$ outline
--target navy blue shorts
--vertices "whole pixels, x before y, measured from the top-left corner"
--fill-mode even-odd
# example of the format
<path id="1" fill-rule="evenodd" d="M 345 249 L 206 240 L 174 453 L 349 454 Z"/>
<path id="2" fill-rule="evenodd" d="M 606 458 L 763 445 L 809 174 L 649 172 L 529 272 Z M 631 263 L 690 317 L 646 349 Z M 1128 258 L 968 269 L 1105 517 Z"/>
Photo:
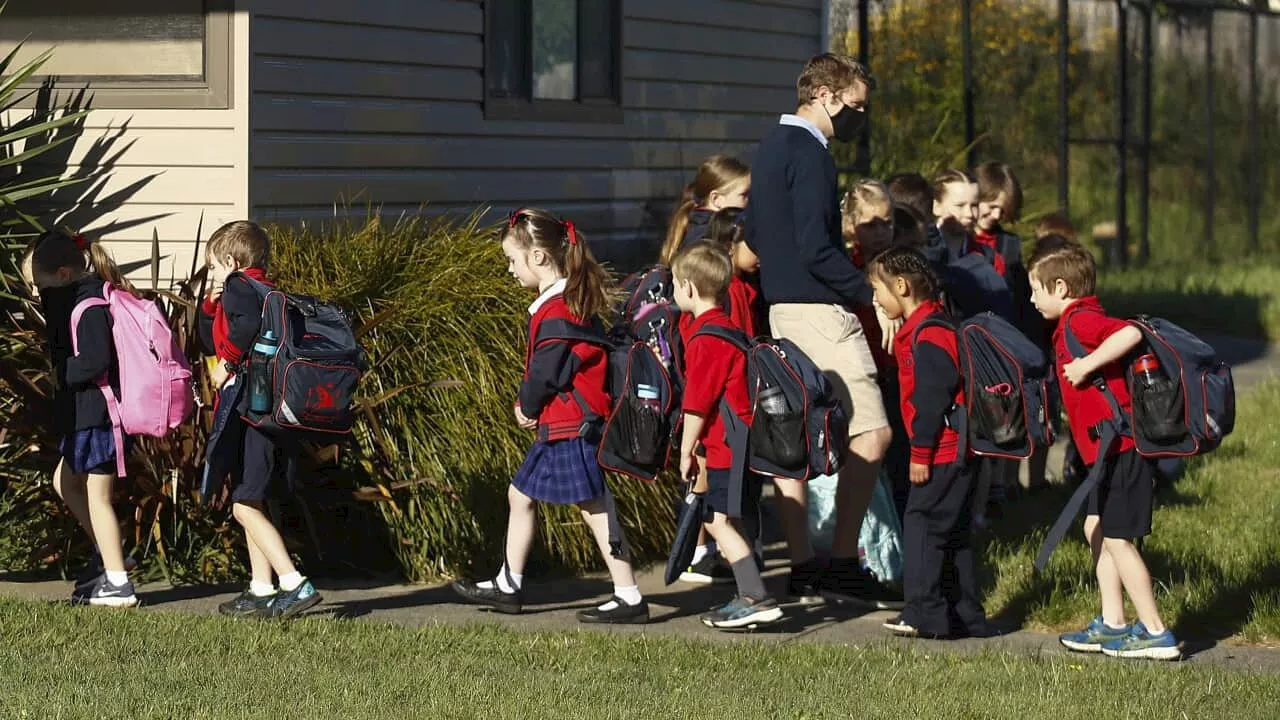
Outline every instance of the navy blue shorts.
<path id="1" fill-rule="evenodd" d="M 705 497 L 708 513 L 719 513 L 728 515 L 730 506 L 730 469 L 707 469 L 708 487 Z M 764 478 L 758 474 L 748 471 L 743 479 L 742 487 L 741 518 L 755 518 L 758 513 Z"/>
<path id="2" fill-rule="evenodd" d="M 1100 481 L 1088 498 L 1087 515 L 1098 515 L 1103 538 L 1135 540 L 1151 534 L 1156 471 L 1152 461 L 1139 455 L 1136 450 L 1130 450 L 1098 461 L 1107 463 Z"/>
<path id="3" fill-rule="evenodd" d="M 604 475 L 598 463 L 596 445 L 579 438 L 547 442 L 537 442 L 530 448 L 522 465 L 512 480 L 512 485 L 527 496 L 537 501 L 556 504 L 577 504 L 601 497 L 605 491 Z"/>
<path id="4" fill-rule="evenodd" d="M 290 488 L 295 467 L 295 455 L 274 441 L 271 437 L 246 423 L 243 427 L 242 454 L 243 464 L 232 472 L 232 487 L 231 502 L 236 503 L 261 503 L 272 497 L 276 493 Z"/>

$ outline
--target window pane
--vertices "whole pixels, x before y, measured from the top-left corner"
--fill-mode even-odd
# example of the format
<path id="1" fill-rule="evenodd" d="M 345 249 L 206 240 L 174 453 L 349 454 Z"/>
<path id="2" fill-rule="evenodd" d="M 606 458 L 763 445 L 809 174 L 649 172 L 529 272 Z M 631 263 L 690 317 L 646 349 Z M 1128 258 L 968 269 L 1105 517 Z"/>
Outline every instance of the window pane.
<path id="1" fill-rule="evenodd" d="M 489 15 L 489 23 L 485 41 L 487 57 L 485 70 L 486 84 L 490 97 L 505 98 L 527 98 L 529 44 L 527 34 L 527 23 L 524 3 L 511 0 L 503 2 L 486 2 Z"/>
<path id="2" fill-rule="evenodd" d="M 9 2 L 0 21 L 0 55 L 6 54 L 21 42 L 24 49 L 17 59 L 19 64 L 52 47 L 53 55 L 42 67 L 40 75 L 54 75 L 70 80 L 81 78 L 121 78 L 133 80 L 166 80 L 199 81 L 204 79 L 204 48 L 205 22 L 203 0 L 115 0 L 109 3 L 84 0 L 19 0 Z"/>
<path id="3" fill-rule="evenodd" d="M 582 27 L 581 39 L 582 45 L 579 55 L 581 88 L 580 93 L 581 99 L 596 99 L 617 100 L 617 64 L 620 51 L 617 25 L 620 3 L 616 0 L 580 0 L 580 20 Z"/>
<path id="4" fill-rule="evenodd" d="M 553 99 L 572 100 L 577 99 L 577 75 L 578 33 L 577 0 L 532 0 L 533 54 L 533 97 L 537 99 Z"/>

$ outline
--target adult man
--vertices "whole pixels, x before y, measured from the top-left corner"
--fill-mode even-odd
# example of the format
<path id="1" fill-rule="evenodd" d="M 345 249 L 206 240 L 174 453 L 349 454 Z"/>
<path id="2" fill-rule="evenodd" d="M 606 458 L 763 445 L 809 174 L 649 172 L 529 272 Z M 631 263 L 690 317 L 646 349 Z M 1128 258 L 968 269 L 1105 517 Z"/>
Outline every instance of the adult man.
<path id="1" fill-rule="evenodd" d="M 870 349 L 861 324 L 849 307 L 872 303 L 872 291 L 864 274 L 854 266 L 842 243 L 837 170 L 827 146 L 831 137 L 845 142 L 855 139 L 865 123 L 865 103 L 874 82 L 863 66 L 847 56 L 824 54 L 811 58 L 797 80 L 799 106 L 795 114 L 783 115 L 779 123 L 761 142 L 753 160 L 751 201 L 748 206 L 747 243 L 759 255 L 762 294 L 769 307 L 772 334 L 794 341 L 830 378 L 850 419 L 850 455 L 841 469 L 836 499 L 837 521 L 830 564 L 824 568 L 814 557 L 808 539 L 806 490 L 802 482 L 779 480 L 782 522 L 792 556 L 789 594 L 803 602 L 822 594 L 865 601 L 880 607 L 895 606 L 893 594 L 862 569 L 856 552 L 860 527 L 874 489 L 879 466 L 891 438 Z M 891 341 L 896 326 L 878 313 L 886 341 Z"/>

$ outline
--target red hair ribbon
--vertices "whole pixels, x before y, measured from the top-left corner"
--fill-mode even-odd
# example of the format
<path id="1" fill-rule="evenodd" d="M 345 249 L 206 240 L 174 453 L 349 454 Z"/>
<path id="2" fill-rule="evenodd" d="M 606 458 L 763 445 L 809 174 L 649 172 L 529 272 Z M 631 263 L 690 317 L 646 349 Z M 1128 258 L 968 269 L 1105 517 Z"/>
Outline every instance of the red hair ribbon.
<path id="1" fill-rule="evenodd" d="M 518 209 L 509 214 L 508 220 L 508 228 L 514 228 L 519 221 L 527 217 L 527 213 L 522 209 Z"/>
<path id="2" fill-rule="evenodd" d="M 578 242 L 578 239 L 575 226 L 571 221 L 565 220 L 563 223 L 566 233 L 569 246 L 576 246 Z"/>
<path id="3" fill-rule="evenodd" d="M 72 236 L 73 241 L 77 248 L 83 251 L 88 251 L 90 243 L 89 239 L 84 235 L 78 233 Z"/>

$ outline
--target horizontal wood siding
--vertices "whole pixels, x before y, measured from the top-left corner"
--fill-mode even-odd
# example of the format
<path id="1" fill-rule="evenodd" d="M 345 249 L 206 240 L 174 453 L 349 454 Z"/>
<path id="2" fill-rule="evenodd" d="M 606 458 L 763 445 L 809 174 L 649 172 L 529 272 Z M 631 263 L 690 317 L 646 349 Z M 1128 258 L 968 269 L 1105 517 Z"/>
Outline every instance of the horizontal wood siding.
<path id="1" fill-rule="evenodd" d="M 221 223 L 243 218 L 248 215 L 248 16 L 242 12 L 233 22 L 232 109 L 92 109 L 83 132 L 73 143 L 57 169 L 76 174 L 92 167 L 103 173 L 96 181 L 58 191 L 58 196 L 74 206 L 66 218 L 68 224 L 102 241 L 135 280 L 149 280 L 153 233 L 161 238 L 161 284 L 189 276 L 199 233 L 203 241 Z"/>
<path id="2" fill-rule="evenodd" d="M 543 205 L 573 218 L 603 256 L 628 266 L 652 249 L 675 198 L 703 157 L 721 151 L 746 157 L 777 115 L 795 106 L 794 79 L 805 60 L 820 48 L 822 0 L 624 0 L 623 121 L 609 124 L 485 120 L 483 102 L 483 4 L 473 0 L 372 0 L 368 2 L 259 0 L 252 20 L 251 199 L 256 217 L 284 222 L 319 221 L 335 214 L 335 201 L 346 197 L 358 213 L 371 201 L 387 212 L 470 213 L 481 207 L 497 218 L 519 205 Z"/>

